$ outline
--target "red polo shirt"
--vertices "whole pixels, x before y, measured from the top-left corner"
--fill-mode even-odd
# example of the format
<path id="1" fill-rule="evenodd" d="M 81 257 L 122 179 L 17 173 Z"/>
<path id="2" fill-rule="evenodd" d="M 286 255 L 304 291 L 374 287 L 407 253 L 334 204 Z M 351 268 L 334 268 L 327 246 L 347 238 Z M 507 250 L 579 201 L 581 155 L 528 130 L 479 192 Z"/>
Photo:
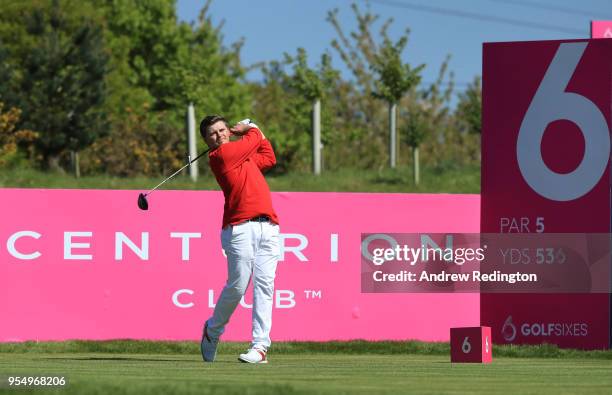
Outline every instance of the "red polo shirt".
<path id="1" fill-rule="evenodd" d="M 267 139 L 263 139 L 261 132 L 255 128 L 251 128 L 241 139 L 224 144 L 213 150 L 209 154 L 209 164 L 224 194 L 225 200 L 223 220 L 223 228 L 243 222 L 251 218 L 266 214 L 273 223 L 279 224 L 278 218 L 272 206 L 270 191 L 262 172 L 267 170 L 276 164 L 276 159 L 271 145 Z"/>

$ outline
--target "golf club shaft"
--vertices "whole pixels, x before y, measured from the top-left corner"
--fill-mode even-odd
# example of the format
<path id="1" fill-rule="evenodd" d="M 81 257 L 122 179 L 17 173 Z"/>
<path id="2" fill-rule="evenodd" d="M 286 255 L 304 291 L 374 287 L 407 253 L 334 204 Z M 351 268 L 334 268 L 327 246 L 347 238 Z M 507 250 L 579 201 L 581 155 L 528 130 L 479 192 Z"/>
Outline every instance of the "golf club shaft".
<path id="1" fill-rule="evenodd" d="M 155 190 L 166 182 L 171 179 L 179 173 L 188 166 L 197 161 L 198 159 L 209 151 L 209 149 L 207 149 L 195 158 L 185 165 L 176 171 L 171 175 L 165 179 L 156 186 L 150 190 L 144 195 L 147 196 L 153 192 Z"/>

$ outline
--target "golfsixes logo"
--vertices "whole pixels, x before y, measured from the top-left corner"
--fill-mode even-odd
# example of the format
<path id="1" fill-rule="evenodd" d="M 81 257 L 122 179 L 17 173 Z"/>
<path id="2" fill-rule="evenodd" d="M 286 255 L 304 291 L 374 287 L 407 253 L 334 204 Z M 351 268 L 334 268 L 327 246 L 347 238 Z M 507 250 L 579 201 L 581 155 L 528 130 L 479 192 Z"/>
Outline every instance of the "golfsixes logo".
<path id="1" fill-rule="evenodd" d="M 512 320 L 512 316 L 508 316 L 508 317 L 505 321 L 501 331 L 504 338 L 507 342 L 512 342 L 516 338 L 517 332 L 516 326 L 513 324 Z"/>
<path id="2" fill-rule="evenodd" d="M 588 324 L 583 322 L 523 322 L 515 324 L 511 314 L 506 319 L 501 329 L 501 334 L 506 342 L 513 343 L 519 334 L 524 338 L 537 338 L 541 339 L 546 338 L 571 337 L 583 337 L 588 336 Z"/>

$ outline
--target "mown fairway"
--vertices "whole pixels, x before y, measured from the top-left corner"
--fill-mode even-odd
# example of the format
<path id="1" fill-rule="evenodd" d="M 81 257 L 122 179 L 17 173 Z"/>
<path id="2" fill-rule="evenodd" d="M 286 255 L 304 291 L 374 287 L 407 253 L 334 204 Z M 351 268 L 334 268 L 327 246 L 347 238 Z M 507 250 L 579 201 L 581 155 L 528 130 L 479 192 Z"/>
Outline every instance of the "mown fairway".
<path id="1" fill-rule="evenodd" d="M 415 351 L 430 354 L 382 354 L 384 349 L 358 351 L 359 345 L 344 352 L 338 348 L 331 348 L 329 352 L 316 351 L 317 346 L 308 347 L 280 348 L 278 353 L 271 352 L 269 365 L 250 365 L 237 362 L 236 357 L 244 345 L 225 345 L 214 364 L 203 364 L 192 343 L 183 347 L 183 352 L 160 349 L 160 353 L 143 352 L 142 348 L 133 353 L 105 352 L 80 352 L 65 352 L 57 348 L 43 352 L 44 348 L 4 347 L 0 351 L 0 374 L 33 375 L 59 375 L 67 377 L 69 385 L 53 392 L 72 394 L 136 394 L 140 393 L 157 394 L 179 393 L 184 394 L 336 394 L 417 393 L 422 394 L 453 393 L 522 393 L 552 394 L 571 393 L 609 393 L 612 389 L 612 361 L 606 353 L 593 357 L 577 352 L 551 358 L 550 349 L 543 349 L 548 358 L 496 357 L 491 365 L 465 364 L 450 364 L 448 355 L 438 355 L 445 345 Z M 16 392 L 5 388 L 1 392 Z M 30 392 L 22 389 L 19 394 Z M 506 351 L 500 354 L 512 355 Z"/>

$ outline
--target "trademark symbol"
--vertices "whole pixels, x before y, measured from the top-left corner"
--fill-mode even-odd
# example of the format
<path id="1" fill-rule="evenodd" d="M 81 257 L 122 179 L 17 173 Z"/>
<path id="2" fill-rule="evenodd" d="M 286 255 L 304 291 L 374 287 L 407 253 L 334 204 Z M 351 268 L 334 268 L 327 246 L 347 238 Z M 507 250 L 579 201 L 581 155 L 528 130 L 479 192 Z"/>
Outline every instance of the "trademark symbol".
<path id="1" fill-rule="evenodd" d="M 320 290 L 304 290 L 306 300 L 307 299 L 321 299 L 322 297 L 322 291 Z"/>

